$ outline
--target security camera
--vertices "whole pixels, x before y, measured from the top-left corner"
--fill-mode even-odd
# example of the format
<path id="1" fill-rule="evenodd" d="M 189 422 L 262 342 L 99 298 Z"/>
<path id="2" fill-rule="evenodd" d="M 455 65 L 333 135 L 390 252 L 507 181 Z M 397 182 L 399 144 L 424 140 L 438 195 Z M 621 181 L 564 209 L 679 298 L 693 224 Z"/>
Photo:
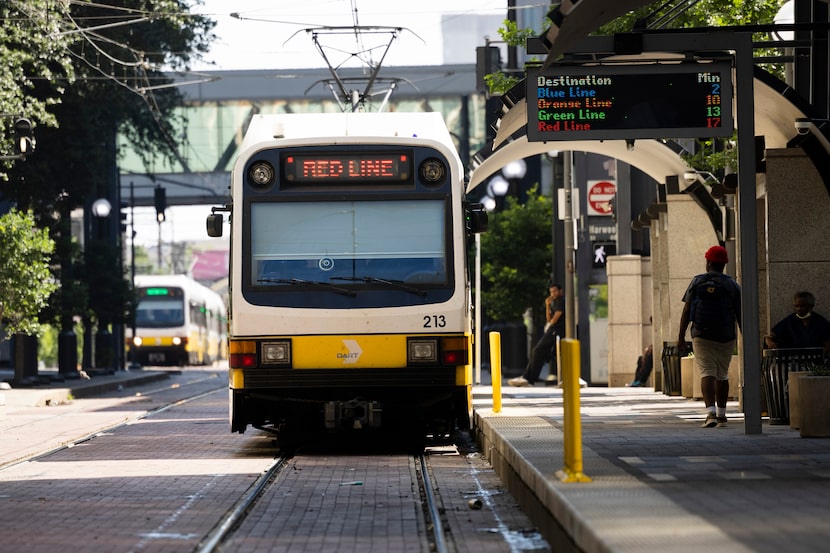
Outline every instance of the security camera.
<path id="1" fill-rule="evenodd" d="M 794 124 L 797 131 L 800 135 L 805 135 L 809 133 L 811 128 L 813 124 L 811 120 L 806 118 L 799 118 L 795 120 Z"/>

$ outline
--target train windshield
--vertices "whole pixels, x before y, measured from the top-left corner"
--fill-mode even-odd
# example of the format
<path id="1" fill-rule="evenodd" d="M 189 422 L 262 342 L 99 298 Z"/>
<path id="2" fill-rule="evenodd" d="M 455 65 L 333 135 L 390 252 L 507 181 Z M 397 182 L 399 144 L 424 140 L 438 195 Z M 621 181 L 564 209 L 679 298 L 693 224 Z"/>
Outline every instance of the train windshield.
<path id="1" fill-rule="evenodd" d="M 259 202 L 251 205 L 251 277 L 255 286 L 281 286 L 302 283 L 320 283 L 355 286 L 362 284 L 444 285 L 448 282 L 445 210 L 445 200 L 416 200 L 370 201 Z"/>
<path id="2" fill-rule="evenodd" d="M 148 296 L 140 297 L 136 310 L 136 325 L 140 327 L 153 328 L 180 326 L 184 326 L 184 311 L 183 298 L 180 294 L 178 297 L 166 296 L 158 296 L 160 297 Z"/>

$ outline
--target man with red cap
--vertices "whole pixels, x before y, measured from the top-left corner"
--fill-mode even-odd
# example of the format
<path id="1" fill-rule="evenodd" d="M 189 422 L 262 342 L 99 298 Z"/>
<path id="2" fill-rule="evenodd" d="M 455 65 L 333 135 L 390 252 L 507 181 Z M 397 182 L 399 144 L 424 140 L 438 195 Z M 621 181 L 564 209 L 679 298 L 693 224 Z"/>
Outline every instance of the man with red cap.
<path id="1" fill-rule="evenodd" d="M 736 324 L 740 327 L 740 313 L 741 291 L 736 281 L 723 273 L 728 257 L 726 249 L 720 245 L 709 248 L 705 254 L 706 273 L 694 276 L 683 297 L 684 307 L 681 317 L 677 348 L 680 354 L 684 356 L 686 349 L 686 332 L 690 322 L 695 363 L 701 374 L 701 389 L 707 412 L 703 427 L 726 426 L 726 406 L 729 388 L 728 369 L 735 347 L 736 337 Z"/>

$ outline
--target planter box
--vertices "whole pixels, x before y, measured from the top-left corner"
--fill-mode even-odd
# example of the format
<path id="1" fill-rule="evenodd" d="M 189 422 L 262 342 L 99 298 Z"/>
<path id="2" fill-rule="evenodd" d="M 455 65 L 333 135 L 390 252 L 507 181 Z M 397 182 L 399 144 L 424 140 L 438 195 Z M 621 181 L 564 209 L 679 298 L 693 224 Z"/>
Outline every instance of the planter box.
<path id="1" fill-rule="evenodd" d="M 685 357 L 681 359 L 681 396 L 692 399 L 702 399 L 702 393 L 700 387 L 700 373 L 695 364 L 693 357 Z M 728 370 L 729 388 L 729 400 L 737 400 L 739 397 L 740 365 L 739 356 L 732 356 Z"/>
<path id="2" fill-rule="evenodd" d="M 830 404 L 827 400 L 830 395 L 830 376 L 801 376 L 798 386 L 798 395 L 796 408 L 800 433 L 801 437 L 830 437 Z"/>
<path id="3" fill-rule="evenodd" d="M 797 372 L 789 372 L 787 388 L 789 421 L 790 428 L 796 430 L 800 428 L 799 415 L 797 406 L 800 398 L 800 378 L 809 375 L 805 372 L 799 371 Z"/>
<path id="4" fill-rule="evenodd" d="M 702 397 L 700 386 L 700 379 L 699 372 L 695 366 L 693 357 L 684 357 L 680 359 L 681 365 L 681 393 L 683 397 L 694 399 L 701 399 Z"/>

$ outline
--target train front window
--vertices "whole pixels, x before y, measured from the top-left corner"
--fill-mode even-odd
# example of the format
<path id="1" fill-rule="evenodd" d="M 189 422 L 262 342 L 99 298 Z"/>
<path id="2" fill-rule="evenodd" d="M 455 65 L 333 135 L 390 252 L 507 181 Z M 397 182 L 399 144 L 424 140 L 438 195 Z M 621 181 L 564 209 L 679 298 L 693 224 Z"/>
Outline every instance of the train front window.
<path id="1" fill-rule="evenodd" d="M 136 325 L 140 327 L 151 328 L 157 328 L 179 326 L 184 325 L 184 313 L 182 296 L 178 297 L 146 297 L 140 300 L 136 309 Z"/>
<path id="2" fill-rule="evenodd" d="M 409 285 L 445 285 L 448 281 L 444 200 L 401 200 L 385 201 L 258 202 L 251 205 L 251 284 L 257 286 L 279 286 L 288 284 L 319 283 L 353 287 L 393 283 Z"/>

